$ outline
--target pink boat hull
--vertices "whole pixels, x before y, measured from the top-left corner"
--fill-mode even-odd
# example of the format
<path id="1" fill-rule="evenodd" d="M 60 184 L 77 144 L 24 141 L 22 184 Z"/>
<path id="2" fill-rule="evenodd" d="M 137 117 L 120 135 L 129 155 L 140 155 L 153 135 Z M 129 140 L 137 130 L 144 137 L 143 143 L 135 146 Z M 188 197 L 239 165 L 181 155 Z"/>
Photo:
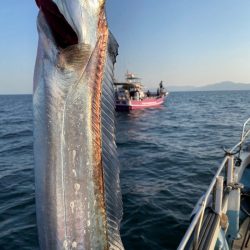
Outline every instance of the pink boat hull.
<path id="1" fill-rule="evenodd" d="M 135 110 L 139 109 L 150 108 L 159 106 L 164 103 L 165 97 L 163 96 L 161 97 L 156 97 L 146 98 L 142 100 L 135 100 L 125 101 L 127 100 L 121 101 L 116 101 L 116 110 L 119 111 L 124 111 Z"/>

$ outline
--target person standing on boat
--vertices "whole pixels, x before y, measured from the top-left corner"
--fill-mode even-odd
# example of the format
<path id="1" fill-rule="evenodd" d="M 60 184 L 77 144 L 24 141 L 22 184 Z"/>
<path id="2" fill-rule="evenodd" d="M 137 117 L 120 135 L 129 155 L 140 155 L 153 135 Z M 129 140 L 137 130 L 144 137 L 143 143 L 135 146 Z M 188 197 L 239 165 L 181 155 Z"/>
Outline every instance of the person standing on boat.
<path id="1" fill-rule="evenodd" d="M 161 81 L 159 85 L 160 89 L 160 91 L 163 87 L 163 81 Z"/>
<path id="2" fill-rule="evenodd" d="M 160 89 L 159 87 L 159 95 L 162 96 L 166 96 L 166 92 L 163 86 L 163 81 L 161 81 L 159 85 Z"/>

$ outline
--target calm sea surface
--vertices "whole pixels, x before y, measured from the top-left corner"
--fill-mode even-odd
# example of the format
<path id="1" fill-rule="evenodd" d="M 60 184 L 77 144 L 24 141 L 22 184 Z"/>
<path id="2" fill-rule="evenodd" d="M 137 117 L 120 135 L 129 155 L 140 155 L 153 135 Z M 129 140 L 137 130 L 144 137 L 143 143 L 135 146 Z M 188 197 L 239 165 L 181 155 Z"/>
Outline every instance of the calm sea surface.
<path id="1" fill-rule="evenodd" d="M 189 215 L 198 199 L 206 189 L 223 156 L 222 146 L 229 147 L 236 143 L 239 138 L 242 124 L 250 115 L 250 92 L 200 92 L 170 93 L 167 102 L 160 108 L 117 114 L 117 142 L 121 165 L 121 183 L 124 207 L 124 215 L 121 230 L 124 245 L 127 250 L 176 249 L 189 223 Z M 38 249 L 35 212 L 32 136 L 32 96 L 0 96 L 0 249 Z"/>

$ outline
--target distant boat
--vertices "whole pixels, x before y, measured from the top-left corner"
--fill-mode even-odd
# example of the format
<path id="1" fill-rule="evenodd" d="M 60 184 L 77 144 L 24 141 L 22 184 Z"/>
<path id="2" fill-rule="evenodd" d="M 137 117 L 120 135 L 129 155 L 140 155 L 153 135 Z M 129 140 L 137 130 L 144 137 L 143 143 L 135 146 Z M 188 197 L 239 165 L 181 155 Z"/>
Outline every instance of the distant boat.
<path id="1" fill-rule="evenodd" d="M 126 111 L 139 109 L 150 108 L 159 106 L 164 103 L 165 100 L 168 93 L 165 89 L 161 80 L 159 87 L 155 93 L 150 92 L 149 90 L 145 92 L 143 88 L 144 88 L 139 78 L 134 76 L 136 75 L 127 72 L 126 77 L 126 82 L 114 82 L 116 89 L 116 111 Z"/>
<path id="2" fill-rule="evenodd" d="M 177 250 L 211 250 L 215 249 L 226 250 L 250 250 L 250 146 L 245 145 L 250 133 L 250 129 L 246 129 L 250 123 L 250 117 L 244 124 L 240 142 L 234 146 L 231 150 L 225 152 L 225 157 L 206 192 L 199 200 L 191 216 L 190 225 Z"/>

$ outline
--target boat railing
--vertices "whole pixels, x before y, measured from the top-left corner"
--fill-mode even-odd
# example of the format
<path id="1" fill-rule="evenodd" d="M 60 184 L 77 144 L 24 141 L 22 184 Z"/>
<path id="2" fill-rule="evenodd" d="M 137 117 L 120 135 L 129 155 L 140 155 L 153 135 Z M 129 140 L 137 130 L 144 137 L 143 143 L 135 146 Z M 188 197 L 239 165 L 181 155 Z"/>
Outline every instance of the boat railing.
<path id="1" fill-rule="evenodd" d="M 247 126 L 250 125 L 250 118 L 244 123 L 243 127 L 240 142 L 235 145 L 232 149 L 227 152 L 223 160 L 211 182 L 206 192 L 202 197 L 197 205 L 198 206 L 195 214 L 177 250 L 184 250 L 187 245 L 192 237 L 193 241 L 193 248 L 194 250 L 198 248 L 199 237 L 201 229 L 205 211 L 212 199 L 213 204 L 212 205 L 213 211 L 217 214 L 221 216 L 223 208 L 222 202 L 223 202 L 225 194 L 225 189 L 224 184 L 228 187 L 232 187 L 235 183 L 234 184 L 235 178 L 235 172 L 234 174 L 235 166 L 235 159 L 234 155 L 238 153 L 240 155 L 241 150 L 244 143 L 250 133 L 250 128 L 247 129 Z M 235 152 L 238 148 L 238 150 L 235 154 Z"/>
<path id="2" fill-rule="evenodd" d="M 230 152 L 232 153 L 233 152 L 238 148 L 240 149 L 238 150 L 242 150 L 242 145 L 247 137 L 249 136 L 250 132 L 250 128 L 247 129 L 247 126 L 250 125 L 250 118 L 249 119 L 248 118 L 244 124 L 243 123 L 242 135 L 241 133 L 241 138 L 240 142 L 233 147 Z"/>

